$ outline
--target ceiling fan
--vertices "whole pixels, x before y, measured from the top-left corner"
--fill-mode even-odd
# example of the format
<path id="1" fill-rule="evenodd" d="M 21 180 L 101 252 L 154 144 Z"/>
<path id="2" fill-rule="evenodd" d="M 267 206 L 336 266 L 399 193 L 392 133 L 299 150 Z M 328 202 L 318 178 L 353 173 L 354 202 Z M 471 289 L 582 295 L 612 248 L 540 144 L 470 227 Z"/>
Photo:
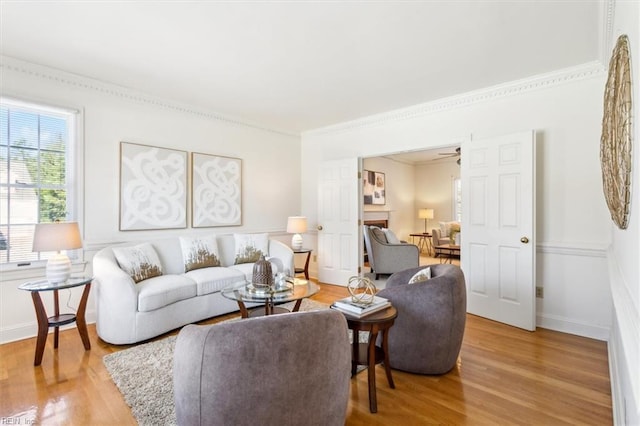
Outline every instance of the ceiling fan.
<path id="1" fill-rule="evenodd" d="M 442 158 L 458 157 L 460 157 L 461 153 L 461 147 L 456 147 L 454 152 L 442 153 L 437 154 L 445 157 Z M 461 163 L 461 162 L 460 158 L 458 158 L 456 162 L 459 166 Z"/>

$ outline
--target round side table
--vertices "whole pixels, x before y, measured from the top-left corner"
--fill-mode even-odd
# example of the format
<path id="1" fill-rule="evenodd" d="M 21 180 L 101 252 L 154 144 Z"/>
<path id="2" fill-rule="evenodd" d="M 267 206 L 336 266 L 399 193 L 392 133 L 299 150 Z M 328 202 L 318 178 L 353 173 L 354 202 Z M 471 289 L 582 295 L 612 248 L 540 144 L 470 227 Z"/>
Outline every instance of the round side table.
<path id="1" fill-rule="evenodd" d="M 379 363 L 384 363 L 386 375 L 390 388 L 395 389 L 390 367 L 388 353 L 388 333 L 397 316 L 397 309 L 392 306 L 361 318 L 357 318 L 343 312 L 348 324 L 348 328 L 352 330 L 353 334 L 352 351 L 352 376 L 356 374 L 357 365 L 366 365 L 368 370 L 368 379 L 370 410 L 373 414 L 377 412 L 377 406 L 375 372 L 375 365 Z M 369 332 L 369 343 L 359 343 L 359 331 Z M 382 331 L 382 347 L 376 346 L 377 335 Z"/>
<path id="2" fill-rule="evenodd" d="M 49 328 L 54 326 L 54 348 L 58 349 L 59 333 L 59 327 L 65 325 L 76 322 L 79 333 L 84 346 L 85 350 L 89 350 L 91 346 L 87 329 L 85 317 L 86 306 L 90 290 L 92 279 L 91 277 L 81 277 L 77 278 L 70 278 L 66 281 L 62 283 L 51 283 L 46 280 L 27 282 L 19 286 L 19 289 L 31 292 L 38 323 L 38 332 L 34 363 L 34 367 L 41 364 Z M 85 287 L 76 313 L 60 314 L 59 305 L 58 290 L 79 287 L 80 285 Z M 53 291 L 54 301 L 54 315 L 48 317 L 39 293 L 44 291 Z"/>

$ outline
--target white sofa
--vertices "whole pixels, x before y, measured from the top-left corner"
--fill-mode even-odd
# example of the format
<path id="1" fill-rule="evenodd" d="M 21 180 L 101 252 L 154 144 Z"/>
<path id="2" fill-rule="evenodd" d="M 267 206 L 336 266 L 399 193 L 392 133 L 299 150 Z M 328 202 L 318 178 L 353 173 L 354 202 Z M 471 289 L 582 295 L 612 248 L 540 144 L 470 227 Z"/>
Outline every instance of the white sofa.
<path id="1" fill-rule="evenodd" d="M 185 272 L 181 243 L 179 237 L 148 241 L 156 252 L 162 267 L 162 275 L 147 279 L 136 283 L 131 276 L 120 267 L 113 248 L 134 246 L 141 243 L 130 243 L 104 248 L 93 256 L 94 292 L 97 313 L 96 326 L 98 335 L 102 340 L 114 344 L 130 344 L 149 339 L 182 326 L 215 316 L 239 310 L 237 303 L 222 297 L 220 290 L 231 285 L 251 282 L 254 263 L 235 264 L 235 240 L 233 234 L 215 236 L 221 266 L 201 268 Z M 276 240 L 268 239 L 268 259 L 271 263 L 273 272 L 284 272 L 291 276 L 294 269 L 293 252 L 288 246 Z"/>

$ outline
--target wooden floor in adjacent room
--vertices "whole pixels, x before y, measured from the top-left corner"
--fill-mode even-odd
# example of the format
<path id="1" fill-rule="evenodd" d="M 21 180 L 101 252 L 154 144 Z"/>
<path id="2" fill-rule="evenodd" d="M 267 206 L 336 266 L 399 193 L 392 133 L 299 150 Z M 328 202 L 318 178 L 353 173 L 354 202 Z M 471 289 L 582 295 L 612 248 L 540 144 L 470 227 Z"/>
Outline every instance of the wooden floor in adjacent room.
<path id="1" fill-rule="evenodd" d="M 393 371 L 396 390 L 388 387 L 382 366 L 377 365 L 378 413 L 369 413 L 367 374 L 358 374 L 353 380 L 346 425 L 480 425 L 513 424 L 548 425 L 575 424 L 606 425 L 613 422 L 606 342 L 540 329 L 535 332 L 529 332 L 469 315 L 458 367 L 444 376 L 422 376 Z M 89 326 L 92 349 L 85 352 L 76 329 L 61 332 L 60 348 L 54 353 L 51 335 L 47 343 L 42 366 L 33 367 L 35 338 L 0 345 L 0 424 L 53 424 L 57 425 L 136 424 L 128 408 L 101 361 L 105 355 L 128 347 L 105 344 L 96 335 L 94 325 Z M 322 290 L 312 299 L 327 303 L 347 295 L 346 288 L 322 284 Z M 213 323 L 232 318 L 236 313 L 202 322 Z"/>

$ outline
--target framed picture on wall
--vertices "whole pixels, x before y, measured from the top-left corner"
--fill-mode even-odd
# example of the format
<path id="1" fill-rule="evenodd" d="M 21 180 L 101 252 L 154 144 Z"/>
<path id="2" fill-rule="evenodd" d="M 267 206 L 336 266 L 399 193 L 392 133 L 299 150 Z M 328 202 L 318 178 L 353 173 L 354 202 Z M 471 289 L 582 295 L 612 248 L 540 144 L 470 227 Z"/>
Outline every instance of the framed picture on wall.
<path id="1" fill-rule="evenodd" d="M 187 152 L 183 151 L 125 142 L 120 143 L 120 231 L 187 228 Z"/>
<path id="2" fill-rule="evenodd" d="M 242 165 L 241 159 L 228 157 L 196 153 L 192 153 L 192 224 L 193 228 L 202 227 L 231 226 L 241 225 L 241 187 Z"/>
<path id="3" fill-rule="evenodd" d="M 385 173 L 365 170 L 363 172 L 363 184 L 364 204 L 377 205 L 383 205 L 386 203 L 385 198 Z"/>

